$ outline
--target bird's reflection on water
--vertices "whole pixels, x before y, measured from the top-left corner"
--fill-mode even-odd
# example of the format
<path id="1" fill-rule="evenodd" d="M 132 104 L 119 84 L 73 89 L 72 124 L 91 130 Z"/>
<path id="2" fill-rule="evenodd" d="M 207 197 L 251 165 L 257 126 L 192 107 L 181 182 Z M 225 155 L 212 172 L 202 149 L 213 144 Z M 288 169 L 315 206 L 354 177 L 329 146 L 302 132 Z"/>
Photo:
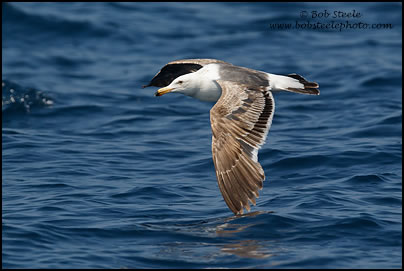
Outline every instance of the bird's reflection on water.
<path id="1" fill-rule="evenodd" d="M 192 258 L 211 262 L 222 261 L 225 256 L 234 255 L 243 258 L 267 258 L 275 255 L 274 251 L 278 251 L 273 245 L 276 241 L 264 239 L 255 239 L 250 235 L 254 234 L 254 226 L 260 225 L 266 223 L 265 216 L 274 212 L 268 211 L 257 211 L 250 213 L 223 218 L 223 217 L 204 220 L 169 223 L 170 222 L 153 224 L 145 223 L 141 225 L 149 231 L 162 232 L 171 232 L 176 241 L 163 242 L 159 244 L 159 248 L 155 255 L 159 259 L 171 259 L 174 257 L 177 259 L 188 260 Z"/>
<path id="2" fill-rule="evenodd" d="M 247 258 L 268 258 L 274 255 L 269 251 L 268 244 L 269 241 L 265 241 L 265 246 L 263 246 L 261 241 L 252 239 L 243 239 L 230 243 L 221 245 L 221 252 L 236 255 L 240 257 Z M 216 227 L 216 233 L 218 237 L 236 237 L 238 233 L 242 232 L 248 228 L 262 223 L 259 222 L 246 224 L 237 224 L 233 223 L 229 224 L 230 221 L 246 217 L 254 217 L 263 214 L 274 213 L 270 211 L 255 211 L 247 214 L 236 216 L 226 219 L 226 223 L 225 223 Z"/>
<path id="3" fill-rule="evenodd" d="M 225 245 L 221 248 L 222 252 L 236 255 L 240 257 L 247 258 L 267 258 L 273 256 L 269 251 L 268 247 L 265 247 L 258 242 L 260 241 L 254 240 L 242 240 L 241 242 Z"/>
<path id="4" fill-rule="evenodd" d="M 223 237 L 227 236 L 231 236 L 237 233 L 241 232 L 247 228 L 259 224 L 259 222 L 246 224 L 237 224 L 233 223 L 229 224 L 228 222 L 247 217 L 255 217 L 262 214 L 273 213 L 272 211 L 256 211 L 254 212 L 253 212 L 241 215 L 236 215 L 225 219 L 225 223 L 217 226 L 216 229 L 216 234 Z"/>

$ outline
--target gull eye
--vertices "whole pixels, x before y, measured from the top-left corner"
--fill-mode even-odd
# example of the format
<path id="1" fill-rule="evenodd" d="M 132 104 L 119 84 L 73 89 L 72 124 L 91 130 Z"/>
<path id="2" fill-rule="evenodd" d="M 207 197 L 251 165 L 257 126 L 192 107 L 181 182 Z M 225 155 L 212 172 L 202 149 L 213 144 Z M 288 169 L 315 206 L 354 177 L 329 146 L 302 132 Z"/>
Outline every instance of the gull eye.
<path id="1" fill-rule="evenodd" d="M 182 81 L 178 81 L 178 84 L 182 84 L 184 82 Z"/>

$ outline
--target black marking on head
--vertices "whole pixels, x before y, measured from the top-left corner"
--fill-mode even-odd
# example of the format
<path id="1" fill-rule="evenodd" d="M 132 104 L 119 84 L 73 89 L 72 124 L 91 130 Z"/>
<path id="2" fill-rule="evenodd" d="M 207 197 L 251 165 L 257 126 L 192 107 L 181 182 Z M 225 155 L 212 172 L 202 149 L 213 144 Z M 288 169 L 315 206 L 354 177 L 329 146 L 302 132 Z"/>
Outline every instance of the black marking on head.
<path id="1" fill-rule="evenodd" d="M 161 69 L 160 72 L 156 74 L 148 85 L 142 87 L 145 87 L 154 86 L 159 87 L 163 87 L 167 86 L 178 77 L 182 75 L 198 71 L 203 66 L 199 64 L 189 63 L 182 63 L 180 64 L 168 64 Z"/>

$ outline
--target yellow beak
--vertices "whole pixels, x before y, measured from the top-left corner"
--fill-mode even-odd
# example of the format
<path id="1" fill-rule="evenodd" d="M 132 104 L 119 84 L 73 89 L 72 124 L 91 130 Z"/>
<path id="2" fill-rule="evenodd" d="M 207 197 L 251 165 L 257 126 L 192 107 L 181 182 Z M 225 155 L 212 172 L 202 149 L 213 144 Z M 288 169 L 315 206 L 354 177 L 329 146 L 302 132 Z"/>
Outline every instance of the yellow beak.
<path id="1" fill-rule="evenodd" d="M 155 92 L 155 96 L 161 96 L 172 91 L 175 88 L 171 88 L 166 87 L 158 89 L 156 93 Z"/>

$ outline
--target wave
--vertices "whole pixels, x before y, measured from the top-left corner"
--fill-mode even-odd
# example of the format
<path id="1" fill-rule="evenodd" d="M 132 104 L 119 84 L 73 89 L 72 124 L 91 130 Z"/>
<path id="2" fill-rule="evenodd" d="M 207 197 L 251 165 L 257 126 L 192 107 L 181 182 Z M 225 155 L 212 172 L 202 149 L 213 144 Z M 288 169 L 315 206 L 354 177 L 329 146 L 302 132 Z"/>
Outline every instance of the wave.
<path id="1" fill-rule="evenodd" d="M 54 100 L 47 94 L 42 91 L 33 88 L 20 86 L 19 84 L 6 80 L 2 80 L 2 114 L 28 113 L 34 108 L 48 107 L 54 104 Z"/>

